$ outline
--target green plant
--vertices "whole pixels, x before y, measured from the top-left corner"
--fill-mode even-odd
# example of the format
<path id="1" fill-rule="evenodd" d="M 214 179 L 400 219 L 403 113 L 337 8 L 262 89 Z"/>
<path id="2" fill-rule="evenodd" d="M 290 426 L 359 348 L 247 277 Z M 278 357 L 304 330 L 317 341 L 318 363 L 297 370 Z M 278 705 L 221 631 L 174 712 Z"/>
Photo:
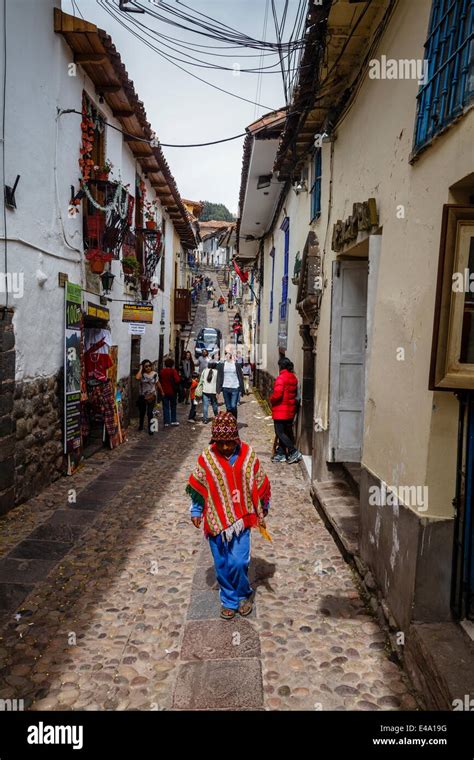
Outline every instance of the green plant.
<path id="1" fill-rule="evenodd" d="M 144 205 L 144 209 L 145 219 L 148 221 L 156 221 L 156 214 L 158 209 L 158 205 L 156 201 L 146 201 Z"/>
<path id="2" fill-rule="evenodd" d="M 122 258 L 122 266 L 124 270 L 131 270 L 135 274 L 139 272 L 140 268 L 140 264 L 136 258 L 131 256 L 126 256 Z"/>

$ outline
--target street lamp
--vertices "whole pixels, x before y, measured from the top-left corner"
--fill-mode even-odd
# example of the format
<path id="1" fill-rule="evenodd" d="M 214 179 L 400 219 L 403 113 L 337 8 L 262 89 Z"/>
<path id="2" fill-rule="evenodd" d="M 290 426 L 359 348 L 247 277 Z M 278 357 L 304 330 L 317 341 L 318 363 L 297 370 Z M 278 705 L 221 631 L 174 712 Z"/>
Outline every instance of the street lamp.
<path id="1" fill-rule="evenodd" d="M 103 273 L 100 277 L 104 293 L 107 294 L 111 292 L 113 286 L 113 282 L 115 278 L 114 274 L 107 270 L 103 272 Z"/>

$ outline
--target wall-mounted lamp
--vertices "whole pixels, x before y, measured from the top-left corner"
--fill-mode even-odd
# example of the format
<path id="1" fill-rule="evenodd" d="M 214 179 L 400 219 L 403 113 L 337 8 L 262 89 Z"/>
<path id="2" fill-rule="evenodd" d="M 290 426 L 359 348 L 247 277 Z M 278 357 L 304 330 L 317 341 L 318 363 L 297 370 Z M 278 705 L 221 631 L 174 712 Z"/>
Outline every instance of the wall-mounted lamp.
<path id="1" fill-rule="evenodd" d="M 112 289 L 115 277 L 114 273 L 113 275 L 109 270 L 103 272 L 103 273 L 100 277 L 104 293 L 110 293 Z"/>
<path id="2" fill-rule="evenodd" d="M 20 179 L 20 175 L 17 175 L 14 185 L 12 187 L 5 185 L 4 191 L 5 195 L 5 205 L 15 210 L 16 206 L 15 194 L 18 183 Z"/>

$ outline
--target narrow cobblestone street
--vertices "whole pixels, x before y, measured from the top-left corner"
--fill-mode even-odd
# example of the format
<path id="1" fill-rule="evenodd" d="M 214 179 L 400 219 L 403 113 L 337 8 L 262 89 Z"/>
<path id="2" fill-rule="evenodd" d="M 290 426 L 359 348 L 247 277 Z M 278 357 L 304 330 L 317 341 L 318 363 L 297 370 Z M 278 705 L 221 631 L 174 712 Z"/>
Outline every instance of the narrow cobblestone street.
<path id="1" fill-rule="evenodd" d="M 0 603 L 3 611 L 0 644 L 0 698 L 24 698 L 27 710 L 131 709 L 406 710 L 418 707 L 402 670 L 389 659 L 384 634 L 361 600 L 355 579 L 312 504 L 303 465 L 271 464 L 270 456 L 273 433 L 272 421 L 251 393 L 238 409 L 242 435 L 256 450 L 269 475 L 273 492 L 268 526 L 274 542 L 270 545 L 257 532 L 253 537 L 251 574 L 257 601 L 250 619 L 219 620 L 219 601 L 210 552 L 202 535 L 190 523 L 185 485 L 197 456 L 208 442 L 210 426 L 186 423 L 189 406 L 179 405 L 180 428 L 161 429 L 153 438 L 130 428 L 127 444 L 111 452 L 104 450 L 89 460 L 73 478 L 61 478 L 40 495 L 1 518 Z M 228 332 L 228 315 L 202 303 L 198 306 L 194 332 L 206 322 Z"/>

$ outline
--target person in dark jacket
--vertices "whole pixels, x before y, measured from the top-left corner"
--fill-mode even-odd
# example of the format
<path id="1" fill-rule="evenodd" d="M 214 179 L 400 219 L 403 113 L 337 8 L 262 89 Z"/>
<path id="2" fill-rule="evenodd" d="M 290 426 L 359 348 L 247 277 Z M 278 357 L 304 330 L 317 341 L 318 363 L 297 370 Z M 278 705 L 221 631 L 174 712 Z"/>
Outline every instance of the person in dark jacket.
<path id="1" fill-rule="evenodd" d="M 294 445 L 293 430 L 293 422 L 297 409 L 298 380 L 294 372 L 294 364 L 286 357 L 282 357 L 279 361 L 280 372 L 275 382 L 272 396 L 270 398 L 275 431 L 278 441 L 276 453 L 272 458 L 273 463 L 287 461 L 290 465 L 301 460 L 302 455 Z"/>
<path id="2" fill-rule="evenodd" d="M 179 387 L 181 380 L 180 376 L 174 366 L 174 359 L 168 358 L 164 362 L 165 366 L 160 372 L 160 380 L 163 392 L 163 400 L 162 398 L 163 409 L 164 427 L 174 426 L 178 426 L 177 415 L 177 398 Z"/>
<path id="3" fill-rule="evenodd" d="M 217 380 L 216 391 L 218 395 L 222 391 L 227 411 L 230 411 L 237 420 L 237 411 L 240 395 L 245 393 L 245 388 L 241 364 L 237 363 L 234 348 L 231 344 L 225 347 L 225 357 L 224 361 L 220 361 L 217 366 Z"/>

